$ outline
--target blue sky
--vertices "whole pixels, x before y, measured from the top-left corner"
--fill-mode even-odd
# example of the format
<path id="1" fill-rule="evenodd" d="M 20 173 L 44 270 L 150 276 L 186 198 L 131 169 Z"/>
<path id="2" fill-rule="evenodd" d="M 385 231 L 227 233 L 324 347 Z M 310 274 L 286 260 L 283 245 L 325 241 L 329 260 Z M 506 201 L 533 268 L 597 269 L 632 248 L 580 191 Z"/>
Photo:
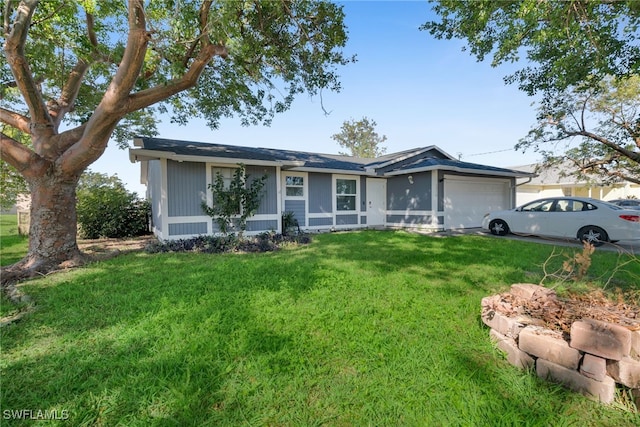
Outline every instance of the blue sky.
<path id="1" fill-rule="evenodd" d="M 271 126 L 242 127 L 238 119 L 224 120 L 218 130 L 212 131 L 202 121 L 194 120 L 185 127 L 172 124 L 166 118 L 159 126 L 159 137 L 235 145 L 252 146 L 330 153 L 336 153 L 342 150 L 330 136 L 339 132 L 343 121 L 365 117 L 377 121 L 377 133 L 387 136 L 386 147 L 389 153 L 417 147 L 436 145 L 446 152 L 465 161 L 503 167 L 534 163 L 539 157 L 534 151 L 523 154 L 512 150 L 519 139 L 525 136 L 535 122 L 536 111 L 532 100 L 514 86 L 504 84 L 503 77 L 517 68 L 510 66 L 492 68 L 488 61 L 479 63 L 467 52 L 462 51 L 463 41 L 436 40 L 427 32 L 418 30 L 419 26 L 434 16 L 428 2 L 377 1 L 373 2 L 349 1 L 343 3 L 349 36 L 345 54 L 357 56 L 358 62 L 340 69 L 342 89 L 340 93 L 324 92 L 322 102 L 329 115 L 324 114 L 319 97 L 299 96 L 290 110 L 275 117 Z M 146 188 L 139 184 L 140 165 L 129 163 L 127 150 L 118 150 L 114 142 L 110 142 L 107 152 L 89 168 L 94 171 L 118 175 L 131 190 L 143 195 Z"/>

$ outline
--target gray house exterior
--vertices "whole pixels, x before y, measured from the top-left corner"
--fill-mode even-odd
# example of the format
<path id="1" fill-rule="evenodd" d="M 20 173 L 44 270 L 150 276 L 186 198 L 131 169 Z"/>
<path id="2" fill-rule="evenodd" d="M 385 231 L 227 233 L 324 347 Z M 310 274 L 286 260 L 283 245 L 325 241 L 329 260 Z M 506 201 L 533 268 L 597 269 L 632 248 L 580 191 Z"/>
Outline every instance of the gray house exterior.
<path id="1" fill-rule="evenodd" d="M 238 164 L 244 164 L 249 178 L 267 176 L 260 208 L 247 222 L 247 234 L 282 230 L 281 217 L 284 212 L 293 212 L 302 230 L 310 231 L 380 227 L 408 228 L 433 231 L 479 227 L 485 212 L 510 208 L 515 204 L 515 178 L 533 175 L 524 172 L 458 161 L 434 145 L 391 154 L 374 159 L 364 159 L 338 155 L 214 144 L 153 138 L 136 138 L 130 153 L 131 162 L 141 162 L 141 182 L 147 186 L 147 197 L 152 205 L 153 233 L 162 240 L 186 238 L 206 234 L 214 234 L 218 231 L 215 221 L 204 213 L 201 206 L 203 201 L 211 205 L 212 195 L 208 187 L 218 173 L 229 180 Z"/>

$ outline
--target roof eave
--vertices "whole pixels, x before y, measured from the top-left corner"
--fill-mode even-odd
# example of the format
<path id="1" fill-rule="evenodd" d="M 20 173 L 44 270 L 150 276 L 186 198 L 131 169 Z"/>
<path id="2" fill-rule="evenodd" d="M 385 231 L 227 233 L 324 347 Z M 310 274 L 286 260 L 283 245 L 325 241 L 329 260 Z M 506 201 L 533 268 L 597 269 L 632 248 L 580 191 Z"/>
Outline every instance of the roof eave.
<path id="1" fill-rule="evenodd" d="M 496 171 L 476 169 L 451 166 L 433 165 L 435 166 L 430 166 L 393 171 L 385 173 L 384 176 L 393 176 L 424 172 L 436 170 L 452 171 L 480 175 L 487 175 L 511 177 L 524 177 L 535 176 L 535 174 L 525 173 L 527 172 L 509 171 Z"/>
<path id="2" fill-rule="evenodd" d="M 196 162 L 207 163 L 230 164 L 236 165 L 241 164 L 263 166 L 296 167 L 304 165 L 304 162 L 298 161 L 267 160 L 240 158 L 232 158 L 213 156 L 189 155 L 179 155 L 174 152 L 166 151 L 142 149 L 129 149 L 129 156 L 131 163 L 138 161 L 165 159 L 173 160 L 179 162 Z"/>

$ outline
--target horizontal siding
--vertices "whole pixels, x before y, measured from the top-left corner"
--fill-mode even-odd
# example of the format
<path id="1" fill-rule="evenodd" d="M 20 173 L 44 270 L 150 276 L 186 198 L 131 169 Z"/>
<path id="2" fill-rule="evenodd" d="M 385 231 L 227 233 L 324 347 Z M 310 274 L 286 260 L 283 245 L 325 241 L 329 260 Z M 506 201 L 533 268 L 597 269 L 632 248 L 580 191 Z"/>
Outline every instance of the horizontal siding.
<path id="1" fill-rule="evenodd" d="M 346 215 L 336 215 L 336 225 L 357 225 L 358 223 L 358 214 L 350 214 Z"/>
<path id="2" fill-rule="evenodd" d="M 246 231 L 273 231 L 277 230 L 278 226 L 278 220 L 249 220 L 246 224 Z"/>
<path id="3" fill-rule="evenodd" d="M 169 236 L 184 235 L 192 235 L 207 234 L 207 222 L 199 222 L 197 223 L 185 223 L 169 224 Z"/>
<path id="4" fill-rule="evenodd" d="M 285 212 L 293 212 L 295 217 L 298 221 L 299 227 L 304 227 L 306 224 L 305 200 L 285 200 Z"/>
<path id="5" fill-rule="evenodd" d="M 309 204 L 309 213 L 331 213 L 333 204 L 332 193 L 332 174 L 308 173 L 308 180 Z"/>
<path id="6" fill-rule="evenodd" d="M 309 227 L 322 226 L 332 226 L 333 224 L 333 218 L 329 217 L 330 218 L 309 218 Z"/>
<path id="7" fill-rule="evenodd" d="M 167 160 L 167 175 L 168 217 L 183 216 L 199 216 L 203 214 L 201 205 L 202 201 L 206 199 L 206 167 L 204 163 L 188 162 L 179 162 Z"/>

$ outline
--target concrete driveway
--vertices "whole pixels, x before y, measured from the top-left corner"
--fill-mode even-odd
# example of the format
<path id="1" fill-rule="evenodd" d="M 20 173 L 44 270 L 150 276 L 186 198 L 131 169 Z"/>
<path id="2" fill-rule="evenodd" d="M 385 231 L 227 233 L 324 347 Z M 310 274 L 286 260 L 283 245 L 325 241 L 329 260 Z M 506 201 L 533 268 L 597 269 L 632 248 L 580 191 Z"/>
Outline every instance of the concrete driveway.
<path id="1" fill-rule="evenodd" d="M 465 235 L 477 235 L 495 239 L 510 239 L 543 244 L 557 246 L 561 246 L 581 248 L 582 244 L 578 241 L 574 239 L 566 239 L 543 237 L 521 235 L 509 234 L 506 236 L 496 236 L 481 228 L 468 228 L 470 229 L 448 230 L 437 234 L 448 236 Z M 640 240 L 634 240 L 622 241 L 622 240 L 615 243 L 607 243 L 597 248 L 597 250 L 604 250 L 623 253 L 640 254 Z"/>

